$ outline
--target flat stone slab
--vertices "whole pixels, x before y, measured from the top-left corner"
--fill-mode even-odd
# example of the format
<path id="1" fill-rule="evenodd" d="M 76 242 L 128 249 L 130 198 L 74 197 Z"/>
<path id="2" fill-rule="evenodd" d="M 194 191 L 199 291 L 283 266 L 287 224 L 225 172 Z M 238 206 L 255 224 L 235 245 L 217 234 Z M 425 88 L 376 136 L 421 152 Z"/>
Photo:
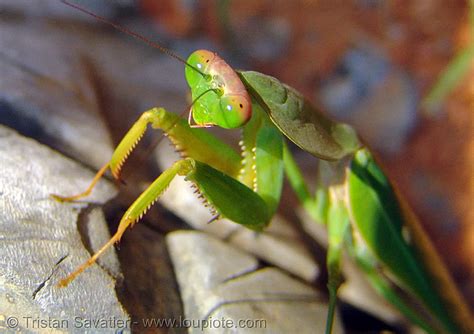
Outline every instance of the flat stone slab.
<path id="1" fill-rule="evenodd" d="M 92 172 L 35 141 L 21 136 L 11 129 L 0 125 L 0 313 L 0 332 L 22 332 L 27 333 L 50 332 L 55 329 L 59 332 L 105 332 L 114 332 L 129 325 L 129 317 L 118 301 L 114 287 L 114 280 L 96 264 L 81 275 L 66 288 L 58 288 L 55 284 L 91 255 L 85 248 L 78 229 L 79 219 L 88 226 L 90 243 L 93 248 L 109 239 L 100 205 L 115 195 L 114 186 L 102 180 L 86 202 L 72 203 L 59 203 L 49 197 L 50 193 L 73 194 L 86 188 L 93 176 Z M 113 272 L 118 273 L 118 265 L 113 249 L 101 260 Z M 103 240 L 96 240 L 101 235 Z"/>
<path id="2" fill-rule="evenodd" d="M 260 268 L 256 258 L 204 233 L 191 231 L 179 231 L 167 234 L 167 242 L 181 291 L 185 314 L 185 319 L 181 319 L 183 325 L 188 326 L 189 333 L 323 333 L 326 321 L 327 307 L 323 297 L 310 287 L 290 277 L 276 268 Z M 342 329 L 337 316 L 333 333 L 341 333 Z"/>

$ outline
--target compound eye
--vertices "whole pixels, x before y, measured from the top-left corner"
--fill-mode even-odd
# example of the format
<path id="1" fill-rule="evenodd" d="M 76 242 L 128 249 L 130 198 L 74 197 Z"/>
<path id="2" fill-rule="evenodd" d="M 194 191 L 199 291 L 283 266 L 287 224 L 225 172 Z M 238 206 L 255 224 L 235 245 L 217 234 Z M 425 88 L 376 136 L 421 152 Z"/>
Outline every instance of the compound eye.
<path id="1" fill-rule="evenodd" d="M 196 56 L 197 64 L 196 64 L 199 70 L 203 70 L 204 71 L 208 66 L 211 61 L 214 57 L 214 53 L 210 51 L 206 50 L 197 50 L 192 54 Z"/>
<path id="2" fill-rule="evenodd" d="M 208 68 L 215 56 L 213 52 L 205 50 L 197 50 L 188 57 L 187 62 L 191 66 L 186 66 L 185 71 L 186 79 L 190 87 L 193 88 L 202 78 L 202 73 L 208 74 Z M 195 69 L 201 72 L 199 74 Z"/>
<path id="3" fill-rule="evenodd" d="M 249 101 L 245 97 L 238 95 L 226 95 L 221 98 L 221 107 L 222 117 L 226 123 L 217 125 L 227 128 L 237 128 L 244 125 L 250 118 L 251 114 L 251 105 Z"/>

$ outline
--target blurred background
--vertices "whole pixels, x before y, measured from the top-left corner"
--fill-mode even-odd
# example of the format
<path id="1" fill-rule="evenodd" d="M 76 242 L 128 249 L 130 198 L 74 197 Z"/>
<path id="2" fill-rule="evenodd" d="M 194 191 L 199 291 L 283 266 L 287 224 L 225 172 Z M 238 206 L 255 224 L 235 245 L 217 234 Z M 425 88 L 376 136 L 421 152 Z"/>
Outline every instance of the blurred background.
<path id="1" fill-rule="evenodd" d="M 379 156 L 387 172 L 413 207 L 469 303 L 474 307 L 474 139 L 473 103 L 474 99 L 474 73 L 469 65 L 452 82 L 449 94 L 425 103 L 448 65 L 458 54 L 471 47 L 474 26 L 470 25 L 469 7 L 467 1 L 388 1 L 366 0 L 341 1 L 227 0 L 159 0 L 106 0 L 100 1 L 85 0 L 75 2 L 169 48 L 185 58 L 194 50 L 203 48 L 216 51 L 235 68 L 255 70 L 275 77 L 300 91 L 329 115 L 353 125 L 368 144 Z M 180 114 L 190 102 L 182 64 L 154 49 L 104 25 L 96 19 L 66 6 L 58 1 L 0 0 L 0 110 L 0 122 L 63 152 L 94 168 L 101 165 L 103 154 L 97 147 L 102 143 L 115 144 L 141 112 L 153 106 L 163 106 Z M 109 138 L 103 138 L 93 131 L 93 123 L 86 133 L 77 130 L 83 124 L 90 125 L 77 112 L 84 106 L 98 114 L 109 132 Z M 315 163 L 300 151 L 297 156 L 310 175 Z M 156 171 L 138 164 L 142 171 L 131 178 L 152 178 Z M 137 189 L 124 196 L 123 204 L 137 195 Z M 70 98 L 81 95 L 80 105 L 71 106 Z M 65 127 L 61 121 L 73 117 L 75 126 Z M 161 231 L 174 230 L 176 224 L 160 226 Z M 110 209 L 108 215 L 120 218 L 122 212 Z M 35 83 L 25 81 L 25 72 L 36 79 Z M 90 140 L 86 147 L 77 147 L 76 142 Z M 132 166 L 123 173 L 131 174 Z"/>

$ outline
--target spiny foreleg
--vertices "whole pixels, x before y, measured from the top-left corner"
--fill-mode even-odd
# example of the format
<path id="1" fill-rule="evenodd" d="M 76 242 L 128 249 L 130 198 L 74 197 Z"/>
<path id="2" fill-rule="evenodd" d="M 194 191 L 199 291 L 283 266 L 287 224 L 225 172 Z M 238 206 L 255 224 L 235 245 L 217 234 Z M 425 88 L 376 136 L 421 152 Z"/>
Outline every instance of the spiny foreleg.
<path id="1" fill-rule="evenodd" d="M 121 168 L 126 160 L 145 133 L 148 124 L 153 122 L 157 118 L 159 109 L 158 108 L 154 108 L 143 113 L 130 129 L 121 141 L 115 150 L 110 161 L 105 164 L 96 174 L 88 188 L 84 192 L 70 196 L 63 196 L 52 194 L 51 196 L 55 199 L 61 202 L 68 202 L 80 199 L 89 195 L 99 180 L 105 173 L 110 168 L 112 174 L 115 179 L 119 181 Z"/>
<path id="2" fill-rule="evenodd" d="M 176 162 L 168 169 L 161 174 L 134 202 L 125 213 L 120 222 L 116 232 L 109 241 L 88 260 L 80 266 L 71 274 L 59 282 L 59 286 L 66 286 L 86 269 L 95 263 L 99 256 L 100 256 L 109 248 L 116 243 L 119 242 L 123 234 L 129 226 L 133 226 L 148 210 L 159 197 L 176 175 L 186 175 L 192 170 L 194 162 L 190 159 L 185 159 Z"/>
<path id="3" fill-rule="evenodd" d="M 67 277 L 59 282 L 59 286 L 66 286 L 86 269 L 96 262 L 97 258 L 120 239 L 127 228 L 138 222 L 165 190 L 176 175 L 186 176 L 186 180 L 193 182 L 198 191 L 205 202 L 217 216 L 226 218 L 252 229 L 259 231 L 270 222 L 271 216 L 264 200 L 258 195 L 240 182 L 220 171 L 202 162 L 197 161 L 191 158 L 187 158 L 176 162 L 159 176 L 138 198 L 129 208 L 121 219 L 117 231 L 107 243 L 88 260 Z"/>
<path id="4" fill-rule="evenodd" d="M 227 145 L 210 134 L 200 129 L 191 129 L 185 120 L 174 114 L 169 112 L 162 108 L 152 108 L 141 115 L 139 119 L 135 122 L 116 148 L 111 158 L 97 173 L 89 186 L 84 192 L 70 196 L 50 195 L 55 199 L 62 202 L 68 202 L 80 199 L 89 195 L 99 180 L 109 169 L 115 179 L 120 180 L 120 172 L 125 162 L 144 134 L 149 124 L 155 129 L 161 129 L 175 145 L 177 151 L 181 153 L 183 158 L 188 157 L 205 162 L 209 164 L 231 176 L 236 176 L 240 167 L 240 159 L 237 153 Z"/>

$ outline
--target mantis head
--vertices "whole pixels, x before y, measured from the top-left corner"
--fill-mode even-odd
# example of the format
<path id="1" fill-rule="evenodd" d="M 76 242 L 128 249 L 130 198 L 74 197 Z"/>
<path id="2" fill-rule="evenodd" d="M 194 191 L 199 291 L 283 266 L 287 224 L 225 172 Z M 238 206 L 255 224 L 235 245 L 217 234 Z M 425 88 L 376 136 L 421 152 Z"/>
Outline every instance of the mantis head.
<path id="1" fill-rule="evenodd" d="M 186 79 L 191 89 L 192 95 L 194 102 L 192 108 L 192 115 L 196 124 L 206 126 L 216 125 L 228 129 L 241 127 L 247 123 L 251 116 L 252 110 L 251 100 L 244 85 L 234 70 L 215 53 L 205 50 L 199 50 L 192 53 L 187 60 L 188 65 L 185 70 Z"/>

